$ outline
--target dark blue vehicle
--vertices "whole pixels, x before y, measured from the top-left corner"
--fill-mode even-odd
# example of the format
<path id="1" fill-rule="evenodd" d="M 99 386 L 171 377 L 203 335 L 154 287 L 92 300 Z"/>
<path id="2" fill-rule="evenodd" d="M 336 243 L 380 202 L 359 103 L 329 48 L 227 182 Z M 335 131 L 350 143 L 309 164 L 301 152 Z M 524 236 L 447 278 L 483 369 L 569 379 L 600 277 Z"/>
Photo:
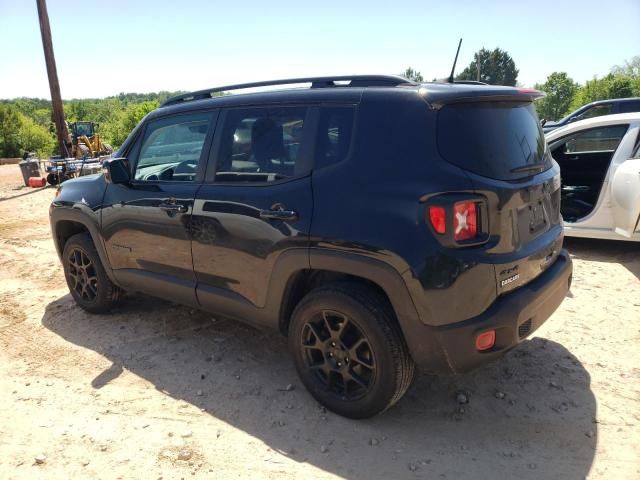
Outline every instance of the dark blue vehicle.
<path id="1" fill-rule="evenodd" d="M 582 120 L 599 116 L 623 113 L 640 112 L 640 96 L 633 98 L 627 98 L 603 100 L 590 103 L 569 114 L 561 120 L 555 121 L 549 121 L 543 122 L 543 132 L 547 133 L 558 128 L 565 126 L 575 121 Z"/>
<path id="2" fill-rule="evenodd" d="M 124 291 L 139 291 L 282 332 L 288 339 L 291 353 L 302 381 L 316 399 L 332 411 L 353 418 L 370 417 L 396 403 L 409 388 L 417 366 L 432 372 L 461 372 L 498 358 L 533 332 L 559 307 L 571 284 L 572 263 L 562 244 L 559 168 L 550 155 L 532 101 L 542 94 L 534 90 L 461 84 L 415 84 L 403 78 L 388 76 L 356 76 L 289 80 L 218 88 L 175 97 L 142 120 L 100 175 L 65 182 L 50 209 L 53 236 L 73 298 L 88 312 L 106 312 L 122 299 Z M 308 82 L 310 88 L 211 97 L 214 93 L 247 87 Z"/>

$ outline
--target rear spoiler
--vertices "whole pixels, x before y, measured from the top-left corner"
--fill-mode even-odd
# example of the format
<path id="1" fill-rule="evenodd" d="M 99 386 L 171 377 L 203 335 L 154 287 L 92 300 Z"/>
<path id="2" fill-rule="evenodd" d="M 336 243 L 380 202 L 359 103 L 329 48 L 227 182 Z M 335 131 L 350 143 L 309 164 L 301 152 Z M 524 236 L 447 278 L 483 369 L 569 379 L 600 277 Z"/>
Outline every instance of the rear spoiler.
<path id="1" fill-rule="evenodd" d="M 457 103 L 486 102 L 504 101 L 523 102 L 531 102 L 537 99 L 544 97 L 545 93 L 536 89 L 498 86 L 464 85 L 455 84 L 450 88 L 441 88 L 426 84 L 419 89 L 420 94 L 432 108 L 439 109 L 448 104 Z"/>

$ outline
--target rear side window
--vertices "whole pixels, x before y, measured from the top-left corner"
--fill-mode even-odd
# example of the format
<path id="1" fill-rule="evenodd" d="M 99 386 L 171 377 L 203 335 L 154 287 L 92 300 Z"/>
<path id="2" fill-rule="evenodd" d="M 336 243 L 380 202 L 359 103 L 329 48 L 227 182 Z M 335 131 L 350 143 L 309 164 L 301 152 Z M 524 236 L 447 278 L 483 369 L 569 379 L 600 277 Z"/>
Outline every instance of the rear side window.
<path id="1" fill-rule="evenodd" d="M 620 113 L 624 113 L 639 112 L 640 110 L 640 101 L 631 101 L 629 102 L 621 102 L 619 105 L 619 111 Z"/>
<path id="2" fill-rule="evenodd" d="M 318 134 L 318 138 L 316 144 L 316 167 L 320 168 L 341 162 L 346 158 L 350 150 L 353 130 L 354 118 L 354 107 L 344 106 L 332 106 L 330 107 L 321 107 L 320 112 Z"/>
<path id="3" fill-rule="evenodd" d="M 437 133 L 439 153 L 449 162 L 469 171 L 491 178 L 506 180 L 521 178 L 531 174 L 525 167 L 538 164 L 545 164 L 545 169 L 551 166 L 551 156 L 545 154 L 545 139 L 535 110 L 531 102 L 478 102 L 470 103 L 451 104 L 442 108 L 438 115 Z"/>
<path id="4" fill-rule="evenodd" d="M 301 152 L 307 107 L 270 107 L 263 108 L 234 109 L 227 112 L 223 127 L 215 181 L 220 182 L 269 182 L 300 175 L 301 161 Z"/>

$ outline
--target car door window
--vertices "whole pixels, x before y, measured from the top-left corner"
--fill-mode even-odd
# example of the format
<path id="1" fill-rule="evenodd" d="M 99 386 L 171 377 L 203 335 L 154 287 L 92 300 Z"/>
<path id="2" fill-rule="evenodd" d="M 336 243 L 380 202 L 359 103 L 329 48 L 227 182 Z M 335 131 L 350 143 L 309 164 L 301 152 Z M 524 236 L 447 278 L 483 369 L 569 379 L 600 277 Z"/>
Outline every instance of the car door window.
<path id="1" fill-rule="evenodd" d="M 630 101 L 628 102 L 621 102 L 619 105 L 619 113 L 623 113 L 640 112 L 640 101 Z"/>
<path id="2" fill-rule="evenodd" d="M 612 104 L 607 104 L 603 105 L 600 105 L 592 107 L 582 114 L 578 116 L 578 120 L 580 120 L 597 117 L 599 116 L 608 115 L 612 113 Z"/>
<path id="3" fill-rule="evenodd" d="M 134 176 L 135 180 L 150 181 L 194 181 L 205 141 L 211 122 L 211 115 L 207 113 L 174 116 L 150 122 L 146 127 L 139 154 Z"/>
<path id="4" fill-rule="evenodd" d="M 574 154 L 586 152 L 611 152 L 616 150 L 627 129 L 628 125 L 615 125 L 596 128 L 580 132 L 571 136 L 567 139 L 565 139 L 562 151 L 566 154 Z"/>
<path id="5" fill-rule="evenodd" d="M 303 139 L 305 132 L 305 120 L 308 111 L 308 107 L 270 107 L 262 108 L 233 109 L 226 112 L 220 141 L 215 178 L 215 182 L 270 182 L 300 175 L 306 168 L 306 162 L 303 162 Z"/>

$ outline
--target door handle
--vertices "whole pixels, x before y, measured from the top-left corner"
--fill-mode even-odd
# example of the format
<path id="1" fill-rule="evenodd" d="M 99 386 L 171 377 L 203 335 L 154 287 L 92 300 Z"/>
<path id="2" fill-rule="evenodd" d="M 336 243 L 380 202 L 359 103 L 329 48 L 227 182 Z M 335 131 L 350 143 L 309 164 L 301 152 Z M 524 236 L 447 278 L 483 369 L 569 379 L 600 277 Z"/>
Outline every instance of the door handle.
<path id="1" fill-rule="evenodd" d="M 290 221 L 297 220 L 298 216 L 297 212 L 289 210 L 279 209 L 274 210 L 261 210 L 259 216 L 263 219 L 277 220 L 286 221 Z"/>
<path id="2" fill-rule="evenodd" d="M 170 215 L 174 215 L 178 213 L 185 213 L 187 210 L 187 206 L 179 203 L 178 204 L 175 198 L 168 198 L 158 205 L 160 209 L 166 212 Z"/>

